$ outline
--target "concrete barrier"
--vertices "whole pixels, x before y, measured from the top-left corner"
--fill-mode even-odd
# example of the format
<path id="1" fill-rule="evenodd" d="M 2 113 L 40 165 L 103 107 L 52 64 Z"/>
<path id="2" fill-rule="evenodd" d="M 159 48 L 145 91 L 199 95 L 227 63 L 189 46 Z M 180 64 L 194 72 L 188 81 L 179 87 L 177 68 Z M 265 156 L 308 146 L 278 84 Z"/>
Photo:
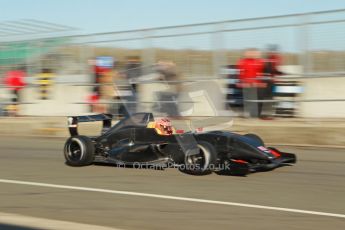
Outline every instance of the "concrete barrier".
<path id="1" fill-rule="evenodd" d="M 188 130 L 208 126 L 218 129 L 224 129 L 242 134 L 249 133 L 255 133 L 261 136 L 268 144 L 306 145 L 345 147 L 345 122 L 340 119 L 325 120 L 285 119 L 279 119 L 271 121 L 265 121 L 254 119 L 249 120 L 238 118 L 233 119 L 231 127 L 222 125 L 232 120 L 226 117 L 219 117 L 217 118 L 194 118 L 194 120 L 174 120 L 173 123 L 179 129 Z M 67 126 L 67 119 L 64 117 L 21 117 L 17 118 L 0 118 L 0 135 L 11 136 L 28 136 L 51 137 L 58 137 L 65 138 L 69 136 Z M 87 135 L 96 135 L 100 133 L 101 129 L 101 124 L 96 122 L 84 123 L 80 125 L 80 133 Z"/>

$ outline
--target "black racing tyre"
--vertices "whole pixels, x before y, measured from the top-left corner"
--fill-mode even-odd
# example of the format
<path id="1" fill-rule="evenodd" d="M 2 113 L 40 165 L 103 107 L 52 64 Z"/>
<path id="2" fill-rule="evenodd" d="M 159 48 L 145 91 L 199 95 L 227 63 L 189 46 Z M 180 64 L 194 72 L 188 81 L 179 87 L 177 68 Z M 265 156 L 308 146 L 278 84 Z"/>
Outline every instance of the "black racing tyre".
<path id="1" fill-rule="evenodd" d="M 199 153 L 197 154 L 190 155 L 186 154 L 185 161 L 185 162 L 179 169 L 183 172 L 192 175 L 204 175 L 211 174 L 214 170 L 215 164 L 216 166 L 217 157 L 217 153 L 213 145 L 208 142 L 204 141 L 199 141 L 198 143 Z"/>
<path id="2" fill-rule="evenodd" d="M 89 138 L 85 136 L 73 136 L 68 139 L 65 144 L 64 151 L 64 156 L 66 160 L 66 164 L 70 166 L 86 166 L 92 164 L 94 160 L 95 147 L 90 138 Z"/>
<path id="3" fill-rule="evenodd" d="M 265 146 L 264 142 L 258 135 L 249 133 L 250 134 L 245 134 L 244 136 L 249 138 L 255 140 L 256 143 L 261 146 Z"/>

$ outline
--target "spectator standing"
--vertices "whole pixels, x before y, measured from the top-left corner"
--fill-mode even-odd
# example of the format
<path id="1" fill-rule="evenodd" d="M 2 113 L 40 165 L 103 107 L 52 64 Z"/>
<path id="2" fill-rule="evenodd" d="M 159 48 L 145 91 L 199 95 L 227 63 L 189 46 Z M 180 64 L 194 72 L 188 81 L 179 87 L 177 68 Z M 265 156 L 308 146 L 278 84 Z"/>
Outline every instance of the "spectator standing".
<path id="1" fill-rule="evenodd" d="M 40 99 L 43 100 L 48 100 L 51 96 L 51 89 L 54 83 L 53 79 L 54 77 L 54 75 L 50 69 L 44 68 L 41 73 L 40 73 L 36 76 L 37 78 L 37 82 L 39 86 Z"/>
<path id="2" fill-rule="evenodd" d="M 100 85 L 98 85 L 100 82 L 103 75 L 107 70 L 108 69 L 101 65 L 100 65 L 98 60 L 96 58 L 95 60 L 91 60 L 90 64 L 92 65 L 93 71 L 94 84 L 96 84 L 93 88 L 93 93 L 98 96 L 100 96 Z"/>
<path id="3" fill-rule="evenodd" d="M 136 82 L 138 79 L 142 74 L 142 65 L 139 57 L 135 56 L 129 56 L 131 57 L 127 57 L 127 62 L 125 68 L 125 75 L 127 79 L 131 86 L 134 93 L 137 93 L 137 86 Z"/>
<path id="4" fill-rule="evenodd" d="M 123 114 L 121 115 L 127 116 L 136 112 L 137 110 L 137 101 L 138 87 L 137 83 L 138 79 L 142 74 L 142 65 L 139 57 L 137 56 L 131 56 L 127 57 L 126 62 L 123 73 L 126 81 L 125 84 L 128 84 L 128 87 L 124 86 L 119 87 L 118 93 L 123 103 L 120 106 L 119 110 L 119 114 Z"/>
<path id="5" fill-rule="evenodd" d="M 181 88 L 181 84 L 177 81 L 179 80 L 179 76 L 175 62 L 169 61 L 159 61 L 156 65 L 156 72 L 160 75 L 160 79 L 163 84 L 167 84 L 168 88 L 163 91 L 156 91 L 156 97 L 159 102 L 153 105 L 154 109 L 158 110 L 165 113 L 169 116 L 180 116 L 178 105 L 178 99 L 180 94 Z"/>
<path id="6" fill-rule="evenodd" d="M 91 94 L 88 95 L 87 102 L 89 103 L 91 112 L 103 113 L 107 112 L 108 108 L 108 104 L 105 102 L 111 98 L 112 98 L 111 94 L 113 93 L 112 80 L 112 71 L 114 60 L 114 58 L 109 56 L 99 56 L 94 59 L 88 61 L 90 66 L 91 64 L 93 71 L 93 80 L 94 86 Z M 102 100 L 105 103 L 101 103 Z"/>
<path id="7" fill-rule="evenodd" d="M 239 71 L 239 77 L 240 81 L 239 85 L 243 90 L 244 107 L 245 117 L 260 117 L 261 115 L 262 108 L 263 102 L 256 102 L 256 100 L 262 100 L 263 96 L 263 93 L 265 89 L 265 85 L 261 79 L 263 73 L 264 65 L 264 60 L 260 56 L 260 51 L 254 48 L 251 48 L 246 50 L 244 54 L 244 58 L 240 59 L 237 64 Z"/>
<path id="8" fill-rule="evenodd" d="M 7 107 L 6 109 L 10 115 L 17 115 L 18 109 L 18 105 L 21 101 L 21 92 L 25 85 L 25 81 L 24 79 L 26 75 L 26 74 L 23 67 L 19 69 L 15 69 L 8 71 L 5 75 L 4 83 L 8 88 L 11 92 L 12 96 L 11 102 L 12 100 L 12 104 Z"/>
<path id="9" fill-rule="evenodd" d="M 284 74 L 278 69 L 282 62 L 282 57 L 279 53 L 278 50 L 278 46 L 274 45 L 269 45 L 268 47 L 268 51 L 265 58 L 264 70 L 264 74 L 266 78 L 265 83 L 267 84 L 266 89 L 264 92 L 263 98 L 266 100 L 273 100 L 273 93 L 274 85 L 276 80 L 275 77 Z M 266 103 L 267 107 L 266 108 L 267 118 L 271 117 L 273 113 L 273 107 L 274 103 Z"/>

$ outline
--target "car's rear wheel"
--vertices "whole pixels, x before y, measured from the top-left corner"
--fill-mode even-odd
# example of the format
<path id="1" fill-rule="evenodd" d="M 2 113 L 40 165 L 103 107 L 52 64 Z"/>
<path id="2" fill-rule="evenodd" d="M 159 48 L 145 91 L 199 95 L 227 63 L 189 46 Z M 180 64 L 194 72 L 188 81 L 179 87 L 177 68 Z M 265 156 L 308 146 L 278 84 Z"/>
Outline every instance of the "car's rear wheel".
<path id="1" fill-rule="evenodd" d="M 195 175 L 206 175 L 211 173 L 214 169 L 216 162 L 217 158 L 217 154 L 215 149 L 209 142 L 201 141 L 197 144 L 198 151 L 194 152 L 191 154 L 187 153 L 185 157 L 185 164 L 180 167 L 180 171 L 181 171 L 188 174 Z"/>
<path id="2" fill-rule="evenodd" d="M 249 138 L 255 141 L 258 145 L 263 146 L 265 146 L 264 142 L 258 135 L 249 133 L 250 134 L 245 134 L 244 136 Z"/>
<path id="3" fill-rule="evenodd" d="M 72 166 L 84 166 L 92 164 L 94 160 L 94 155 L 95 149 L 91 139 L 85 136 L 73 136 L 75 137 L 71 137 L 66 141 L 64 149 L 64 155 L 66 160 L 66 164 Z"/>

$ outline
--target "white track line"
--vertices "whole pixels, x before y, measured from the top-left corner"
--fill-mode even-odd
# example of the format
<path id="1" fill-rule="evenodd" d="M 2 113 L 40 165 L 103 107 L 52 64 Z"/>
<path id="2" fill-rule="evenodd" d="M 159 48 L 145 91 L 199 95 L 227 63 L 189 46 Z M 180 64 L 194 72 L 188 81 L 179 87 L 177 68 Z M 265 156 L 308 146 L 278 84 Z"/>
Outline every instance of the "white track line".
<path id="1" fill-rule="evenodd" d="M 135 192 L 116 190 L 103 189 L 86 187 L 73 186 L 63 185 L 44 183 L 15 180 L 0 179 L 0 183 L 16 184 L 34 186 L 54 188 L 74 190 L 93 192 L 107 193 L 112 194 L 126 195 L 135 196 L 155 198 L 173 200 L 194 202 L 201 203 L 213 204 L 230 206 L 234 206 L 252 208 L 278 211 L 304 214 L 324 216 L 330 217 L 345 218 L 345 214 L 330 213 L 298 209 L 285 208 L 279 207 L 259 205 L 250 204 L 233 202 L 220 201 L 203 199 L 174 196 L 172 196 L 155 194 Z"/>
<path id="2" fill-rule="evenodd" d="M 21 227 L 40 229 L 53 230 L 59 229 L 60 230 L 81 230 L 79 229 L 86 230 L 118 230 L 120 229 L 101 226 L 85 224 L 78 223 L 72 222 L 55 220 L 49 219 L 32 217 L 28 216 L 21 215 L 9 213 L 4 213 L 0 212 L 0 224 L 4 224 L 9 225 Z"/>

